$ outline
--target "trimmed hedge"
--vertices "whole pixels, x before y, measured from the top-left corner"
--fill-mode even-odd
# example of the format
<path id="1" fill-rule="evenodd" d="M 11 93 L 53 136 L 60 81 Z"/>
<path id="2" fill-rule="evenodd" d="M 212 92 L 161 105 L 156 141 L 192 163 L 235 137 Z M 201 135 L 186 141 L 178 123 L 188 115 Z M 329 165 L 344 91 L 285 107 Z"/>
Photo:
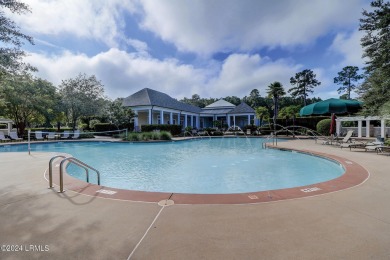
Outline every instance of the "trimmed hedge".
<path id="1" fill-rule="evenodd" d="M 324 119 L 320 121 L 317 124 L 316 128 L 318 133 L 319 133 L 326 136 L 330 135 L 330 131 L 331 119 Z"/>
<path id="2" fill-rule="evenodd" d="M 180 125 L 175 125 L 161 124 L 159 125 L 142 125 L 141 129 L 143 133 L 144 132 L 152 132 L 155 130 L 166 131 L 170 132 L 173 136 L 179 135 L 182 131 L 182 126 Z"/>
<path id="3" fill-rule="evenodd" d="M 136 132 L 129 133 L 127 139 L 125 137 L 124 140 L 131 141 L 142 141 L 161 140 L 171 140 L 172 138 L 172 136 L 170 132 L 163 131 L 161 132 L 150 132 L 134 133 Z"/>

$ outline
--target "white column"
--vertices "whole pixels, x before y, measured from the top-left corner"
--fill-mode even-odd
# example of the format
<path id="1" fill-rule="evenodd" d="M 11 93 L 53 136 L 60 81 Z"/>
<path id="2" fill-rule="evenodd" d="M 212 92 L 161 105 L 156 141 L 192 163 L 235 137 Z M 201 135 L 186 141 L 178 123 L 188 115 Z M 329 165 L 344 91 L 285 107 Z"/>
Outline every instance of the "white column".
<path id="1" fill-rule="evenodd" d="M 230 115 L 227 115 L 227 122 L 229 128 L 230 126 Z"/>
<path id="2" fill-rule="evenodd" d="M 233 120 L 234 128 L 236 125 L 235 114 L 234 116 L 233 114 Z"/>
<path id="3" fill-rule="evenodd" d="M 134 112 L 135 115 L 134 120 L 134 129 L 138 129 L 139 124 L 138 123 L 138 112 L 136 109 Z"/>
<path id="4" fill-rule="evenodd" d="M 362 120 L 358 120 L 358 137 L 361 138 L 362 136 Z"/>
<path id="5" fill-rule="evenodd" d="M 152 109 L 149 109 L 149 115 L 148 113 L 149 116 L 149 120 L 148 118 L 149 124 L 150 126 L 152 123 Z"/>
<path id="6" fill-rule="evenodd" d="M 8 134 L 9 135 L 12 129 L 12 122 L 8 122 L 7 124 L 7 128 Z"/>
<path id="7" fill-rule="evenodd" d="M 172 126 L 173 122 L 173 114 L 174 113 L 170 112 L 170 123 Z"/>
<path id="8" fill-rule="evenodd" d="M 381 119 L 381 138 L 385 138 L 385 119 Z"/>
<path id="9" fill-rule="evenodd" d="M 180 113 L 178 113 L 177 120 L 177 125 L 180 125 Z"/>
<path id="10" fill-rule="evenodd" d="M 250 115 L 248 115 L 248 125 L 250 125 Z"/>
<path id="11" fill-rule="evenodd" d="M 196 126 L 199 130 L 200 126 L 200 117 L 198 114 L 196 117 Z"/>
<path id="12" fill-rule="evenodd" d="M 336 120 L 336 132 L 337 136 L 340 136 L 341 125 L 341 121 Z"/>
<path id="13" fill-rule="evenodd" d="M 193 120 L 193 115 L 191 115 L 191 127 L 194 127 Z"/>
<path id="14" fill-rule="evenodd" d="M 184 127 L 187 127 L 187 116 L 188 115 L 184 114 Z"/>
<path id="15" fill-rule="evenodd" d="M 366 120 L 366 137 L 370 137 L 370 120 Z"/>
<path id="16" fill-rule="evenodd" d="M 164 116 L 163 110 L 161 110 L 160 113 L 160 124 L 164 124 L 164 119 L 163 114 Z"/>

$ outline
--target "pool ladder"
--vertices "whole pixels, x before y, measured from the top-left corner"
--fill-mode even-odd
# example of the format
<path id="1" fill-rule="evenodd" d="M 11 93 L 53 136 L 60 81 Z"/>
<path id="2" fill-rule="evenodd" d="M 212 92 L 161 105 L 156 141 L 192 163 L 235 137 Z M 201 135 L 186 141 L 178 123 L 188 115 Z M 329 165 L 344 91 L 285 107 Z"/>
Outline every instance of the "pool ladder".
<path id="1" fill-rule="evenodd" d="M 49 188 L 53 188 L 52 166 L 53 161 L 58 158 L 63 158 L 60 163 L 60 191 L 58 192 L 62 193 L 64 192 L 63 183 L 63 179 L 64 165 L 66 162 L 75 164 L 76 165 L 84 169 L 86 174 L 86 181 L 89 182 L 89 170 L 96 172 L 97 176 L 97 182 L 99 186 L 100 184 L 100 172 L 94 168 L 74 157 L 67 157 L 62 155 L 58 155 L 53 157 L 52 157 L 49 162 Z"/>

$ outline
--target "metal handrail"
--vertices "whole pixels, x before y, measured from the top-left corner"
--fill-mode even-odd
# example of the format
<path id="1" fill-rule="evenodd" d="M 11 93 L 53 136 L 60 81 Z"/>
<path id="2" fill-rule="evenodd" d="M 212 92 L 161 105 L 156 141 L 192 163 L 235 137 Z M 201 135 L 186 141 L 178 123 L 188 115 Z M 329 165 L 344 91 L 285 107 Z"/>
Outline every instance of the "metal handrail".
<path id="1" fill-rule="evenodd" d="M 53 188 L 53 184 L 52 171 L 52 161 L 53 163 L 54 159 L 59 158 L 65 158 L 67 157 L 62 155 L 59 155 L 52 157 L 49 162 L 49 188 Z"/>
<path id="2" fill-rule="evenodd" d="M 79 166 L 87 170 L 86 171 L 88 182 L 89 180 L 89 173 L 87 168 L 88 168 L 96 172 L 97 173 L 97 177 L 98 185 L 100 185 L 100 172 L 94 168 L 83 162 L 73 157 L 69 157 L 64 159 L 63 159 L 60 164 L 60 191 L 61 193 L 64 192 L 63 187 L 63 166 L 66 161 L 68 161 L 74 163 Z"/>
<path id="3" fill-rule="evenodd" d="M 76 158 L 72 157 L 66 157 L 62 155 L 59 155 L 52 157 L 49 162 L 49 188 L 53 188 L 52 177 L 52 163 L 55 159 L 60 157 L 65 159 L 61 160 L 60 167 L 60 191 L 58 192 L 62 193 L 64 192 L 63 185 L 63 165 L 68 161 L 69 163 L 73 163 L 78 166 L 82 168 L 86 171 L 86 181 L 89 182 L 89 169 L 95 171 L 97 175 L 97 181 L 99 186 L 100 184 L 100 172 L 94 168 Z"/>

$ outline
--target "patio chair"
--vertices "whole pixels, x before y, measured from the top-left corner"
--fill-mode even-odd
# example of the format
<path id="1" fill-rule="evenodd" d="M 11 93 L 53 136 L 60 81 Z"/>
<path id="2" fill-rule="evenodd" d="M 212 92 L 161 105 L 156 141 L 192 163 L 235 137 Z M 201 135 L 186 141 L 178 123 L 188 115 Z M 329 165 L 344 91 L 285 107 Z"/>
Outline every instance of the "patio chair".
<path id="1" fill-rule="evenodd" d="M 66 139 L 70 138 L 70 134 L 69 131 L 64 131 L 63 134 L 63 136 L 61 136 L 61 139 Z"/>
<path id="2" fill-rule="evenodd" d="M 12 140 L 20 141 L 24 139 L 23 138 L 19 138 L 16 132 L 11 132 L 10 131 L 9 136 Z"/>
<path id="3" fill-rule="evenodd" d="M 378 148 L 384 147 L 382 146 L 384 145 L 383 142 L 368 142 L 370 143 L 366 143 L 368 144 L 364 147 L 366 152 L 369 151 L 377 151 L 378 153 Z"/>
<path id="4" fill-rule="evenodd" d="M 346 135 L 345 135 L 343 139 L 339 140 L 338 139 L 338 143 L 341 145 L 342 144 L 349 143 L 351 142 L 351 138 L 354 131 L 353 130 L 349 130 Z"/>
<path id="5" fill-rule="evenodd" d="M 42 134 L 42 131 L 35 131 L 35 139 L 38 140 L 44 140 L 44 138 Z"/>
<path id="6" fill-rule="evenodd" d="M 80 132 L 81 131 L 78 130 L 74 131 L 74 133 L 72 139 L 78 139 L 80 136 Z"/>
<path id="7" fill-rule="evenodd" d="M 49 132 L 47 136 L 47 139 L 50 140 L 54 140 L 55 138 L 55 133 L 53 132 Z"/>
<path id="8" fill-rule="evenodd" d="M 1 131 L 0 132 L 0 141 L 11 141 L 11 139 L 5 137 L 4 133 Z"/>

